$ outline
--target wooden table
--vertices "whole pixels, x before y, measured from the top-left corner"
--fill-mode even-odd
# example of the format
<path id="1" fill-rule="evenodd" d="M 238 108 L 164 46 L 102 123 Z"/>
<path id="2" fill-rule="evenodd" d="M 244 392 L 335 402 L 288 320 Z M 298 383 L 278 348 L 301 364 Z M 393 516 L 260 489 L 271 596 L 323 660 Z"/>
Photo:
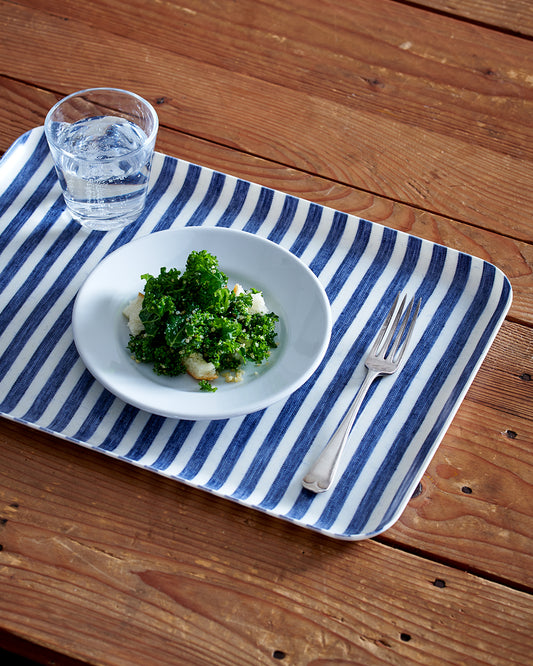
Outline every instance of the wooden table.
<path id="1" fill-rule="evenodd" d="M 110 0 L 1 0 L 1 152 L 24 132 L 43 123 L 46 112 L 59 97 L 82 88 L 107 85 L 133 90 L 155 103 L 161 122 L 157 150 L 290 193 L 486 259 L 500 268 L 511 280 L 515 297 L 509 314 L 412 500 L 396 524 L 379 537 L 359 542 L 338 541 L 5 420 L 0 421 L 0 644 L 43 663 L 140 664 L 532 664 L 533 630 L 533 383 L 533 6 L 529 0 L 425 0 L 415 3 L 387 0 L 233 0 L 210 1 Z"/>

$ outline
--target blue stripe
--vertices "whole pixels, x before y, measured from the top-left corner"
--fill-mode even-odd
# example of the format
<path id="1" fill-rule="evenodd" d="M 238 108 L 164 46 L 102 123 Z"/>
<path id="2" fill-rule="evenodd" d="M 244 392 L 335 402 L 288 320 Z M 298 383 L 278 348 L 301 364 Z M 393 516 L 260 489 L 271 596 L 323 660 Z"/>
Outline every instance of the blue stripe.
<path id="1" fill-rule="evenodd" d="M 215 471 L 205 485 L 210 489 L 217 490 L 223 485 L 233 470 L 244 450 L 242 443 L 249 441 L 259 425 L 265 410 L 262 410 L 245 416 L 236 434 L 225 451 Z"/>
<path id="2" fill-rule="evenodd" d="M 159 471 L 166 470 L 174 461 L 191 431 L 194 425 L 193 421 L 180 420 L 177 423 L 176 427 L 156 460 L 152 465 L 152 468 Z"/>
<path id="3" fill-rule="evenodd" d="M 138 461 L 147 453 L 161 429 L 166 420 L 164 417 L 151 414 L 141 432 L 135 441 L 134 445 L 124 457 L 126 460 Z"/>
<path id="4" fill-rule="evenodd" d="M 238 180 L 236 184 L 235 189 L 230 202 L 217 222 L 216 226 L 224 227 L 226 228 L 231 226 L 242 210 L 251 185 L 245 181 Z"/>
<path id="5" fill-rule="evenodd" d="M 62 194 L 47 212 L 39 223 L 30 232 L 29 236 L 22 243 L 16 254 L 14 254 L 5 267 L 0 273 L 0 293 L 2 293 L 5 289 L 16 276 L 20 269 L 38 245 L 44 238 L 63 211 L 64 205 Z M 79 230 L 79 226 L 72 225 L 67 234 L 72 236 Z M 50 256 L 45 256 L 39 265 L 46 266 L 45 261 L 50 259 Z M 33 272 L 33 279 L 38 279 L 39 273 Z M 46 269 L 40 268 L 41 274 L 47 273 Z M 19 298 L 17 293 L 16 299 L 22 303 L 25 301 Z M 0 323 L 0 332 L 5 329 Z M 52 248 L 49 252 L 55 252 Z M 21 306 L 17 306 L 17 310 Z"/>
<path id="6" fill-rule="evenodd" d="M 213 172 L 208 189 L 203 199 L 189 219 L 186 223 L 186 226 L 198 226 L 202 224 L 207 216 L 209 215 L 219 199 L 223 189 L 226 179 L 224 175 L 217 172 Z"/>
<path id="7" fill-rule="evenodd" d="M 201 438 L 196 446 L 193 454 L 181 472 L 179 477 L 187 480 L 191 480 L 197 475 L 205 461 L 213 449 L 220 435 L 227 424 L 227 420 L 215 420 L 210 422 Z"/>
<path id="8" fill-rule="evenodd" d="M 296 214 L 298 206 L 298 199 L 290 196 L 286 196 L 281 212 L 273 228 L 269 234 L 268 239 L 276 243 L 281 243 L 284 236 L 287 232 Z"/>
<path id="9" fill-rule="evenodd" d="M 258 231 L 265 220 L 270 210 L 274 195 L 274 191 L 265 187 L 261 188 L 259 197 L 254 210 L 246 224 L 243 228 L 244 231 L 251 233 L 255 233 Z"/>
<path id="10" fill-rule="evenodd" d="M 347 214 L 343 213 L 335 212 L 326 240 L 320 247 L 317 253 L 309 265 L 314 274 L 319 276 L 327 263 L 333 254 L 345 230 L 348 219 Z M 358 226 L 357 234 L 362 234 L 364 228 L 364 233 L 367 237 L 370 234 L 371 224 L 364 220 L 360 220 Z M 331 303 L 339 289 L 335 290 L 330 287 L 328 294 Z M 368 237 L 364 246 L 366 247 Z"/>
<path id="11" fill-rule="evenodd" d="M 46 383 L 36 397 L 31 406 L 27 411 L 22 418 L 28 422 L 34 422 L 38 421 L 57 393 L 70 370 L 79 357 L 74 342 L 72 342 L 62 356 L 48 379 Z"/>
<path id="12" fill-rule="evenodd" d="M 105 451 L 114 451 L 120 444 L 124 438 L 134 420 L 139 413 L 138 409 L 128 404 L 124 404 L 120 414 L 113 423 L 102 443 L 98 445 L 98 449 Z"/>
<path id="13" fill-rule="evenodd" d="M 201 168 L 196 165 L 190 164 L 187 168 L 187 174 L 183 184 L 174 198 L 170 203 L 166 211 L 161 217 L 158 223 L 153 230 L 154 232 L 167 229 L 173 224 L 194 193 L 201 173 Z"/>
<path id="14" fill-rule="evenodd" d="M 311 204 L 308 211 L 305 222 L 298 236 L 290 248 L 291 253 L 299 257 L 300 257 L 309 245 L 316 232 L 322 216 L 323 207 L 315 204 Z"/>
<path id="15" fill-rule="evenodd" d="M 47 142 L 43 132 L 33 152 L 27 159 L 22 168 L 8 187 L 2 194 L 0 204 L 0 217 L 8 209 L 42 164 L 45 159 L 49 156 L 49 151 Z M 26 143 L 29 137 L 29 132 L 10 148 L 2 158 L 2 163 L 8 163 L 9 158 L 20 144 Z"/>
<path id="16" fill-rule="evenodd" d="M 103 389 L 94 405 L 80 427 L 74 435 L 74 439 L 83 442 L 90 440 L 90 439 L 110 409 L 116 399 L 110 392 L 105 389 Z"/>
<path id="17" fill-rule="evenodd" d="M 61 433 L 64 432 L 82 403 L 86 399 L 87 395 L 92 387 L 96 382 L 93 376 L 85 368 L 69 395 L 65 396 L 62 408 L 50 423 L 47 428 L 49 431 Z"/>
<path id="18" fill-rule="evenodd" d="M 170 188 L 175 174 L 177 164 L 175 160 L 165 157 L 159 174 L 154 184 L 148 191 L 144 209 L 136 220 L 122 229 L 113 247 L 113 249 L 130 241 L 137 233 L 139 229 L 145 222 L 148 217 L 152 214 L 155 207 Z"/>

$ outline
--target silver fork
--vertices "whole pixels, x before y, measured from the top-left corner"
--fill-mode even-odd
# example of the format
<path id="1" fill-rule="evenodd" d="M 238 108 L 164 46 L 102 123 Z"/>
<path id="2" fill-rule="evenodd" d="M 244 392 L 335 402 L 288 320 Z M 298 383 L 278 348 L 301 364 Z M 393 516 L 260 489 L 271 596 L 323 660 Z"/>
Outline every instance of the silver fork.
<path id="1" fill-rule="evenodd" d="M 397 370 L 407 347 L 419 312 L 421 302 L 420 298 L 415 308 L 413 298 L 405 309 L 406 296 L 404 297 L 398 310 L 397 309 L 400 294 L 399 292 L 365 360 L 367 374 L 343 420 L 301 483 L 305 488 L 313 492 L 318 493 L 328 490 L 333 481 L 341 455 L 363 400 L 368 390 L 375 379 L 383 375 L 392 374 Z M 409 328 L 404 336 L 409 321 Z"/>

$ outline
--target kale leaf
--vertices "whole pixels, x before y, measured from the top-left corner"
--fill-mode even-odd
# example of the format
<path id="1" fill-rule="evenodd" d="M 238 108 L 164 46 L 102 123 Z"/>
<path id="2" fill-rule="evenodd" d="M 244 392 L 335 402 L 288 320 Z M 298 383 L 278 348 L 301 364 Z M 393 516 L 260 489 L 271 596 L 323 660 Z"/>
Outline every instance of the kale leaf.
<path id="1" fill-rule="evenodd" d="M 276 347 L 276 323 L 280 319 L 275 313 L 259 314 L 250 312 L 252 297 L 250 292 L 236 293 L 227 287 L 227 276 L 220 270 L 217 258 L 206 250 L 190 252 L 184 273 L 175 268 L 161 268 L 158 277 L 147 274 L 141 276 L 145 283 L 144 297 L 140 317 L 145 330 L 137 335 L 130 335 L 128 348 L 137 361 L 153 363 L 155 373 L 174 376 L 185 372 L 184 360 L 192 354 L 199 353 L 207 361 L 212 363 L 217 370 L 238 370 L 247 360 L 259 364 L 268 358 L 272 349 Z M 211 385 L 203 380 L 199 383 L 201 390 L 210 390 Z"/>

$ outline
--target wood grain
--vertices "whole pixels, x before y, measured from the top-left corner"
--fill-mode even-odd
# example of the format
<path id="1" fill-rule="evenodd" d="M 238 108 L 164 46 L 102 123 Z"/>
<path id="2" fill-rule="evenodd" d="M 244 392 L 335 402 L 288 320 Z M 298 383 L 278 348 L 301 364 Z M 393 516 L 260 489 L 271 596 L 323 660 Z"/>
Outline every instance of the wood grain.
<path id="1" fill-rule="evenodd" d="M 533 6 L 529 0 L 510 0 L 495 3 L 488 0 L 420 0 L 417 4 L 428 8 L 432 8 L 456 16 L 465 18 L 493 26 L 498 29 L 506 29 L 524 35 L 533 36 Z"/>
<path id="2" fill-rule="evenodd" d="M 28 653 L 47 663 L 138 664 L 424 664 L 527 664 L 533 652 L 533 434 L 533 234 L 532 228 L 533 125 L 533 7 L 528 0 L 327 1 L 317 0 L 166 0 L 60 0 L 0 0 L 0 152 L 22 133 L 42 123 L 47 110 L 62 95 L 84 87 L 108 85 L 132 89 L 154 102 L 161 120 L 157 146 L 160 151 L 390 226 L 492 261 L 510 278 L 515 293 L 512 308 L 412 499 L 395 525 L 377 539 L 353 543 L 334 540 L 4 419 L 0 421 L 0 644 L 22 651 L 29 640 Z"/>
<path id="3" fill-rule="evenodd" d="M 533 453 L 533 331 L 507 322 L 503 327 L 423 478 L 421 493 L 409 503 L 399 522 L 384 535 L 385 542 L 409 546 L 419 552 L 429 552 L 443 561 L 459 563 L 468 570 L 498 579 L 503 579 L 523 589 L 533 590 L 533 551 L 529 537 L 533 532 Z"/>
<path id="4" fill-rule="evenodd" d="M 533 608 L 531 596 L 372 541 L 350 544 L 323 537 L 83 449 L 74 453 L 71 445 L 4 421 L 0 433 L 3 460 L 0 489 L 1 594 L 0 603 L 3 625 L 22 637 L 30 634 L 46 647 L 61 646 L 66 655 L 79 658 L 88 653 L 99 664 L 146 664 L 156 652 L 159 664 L 271 664 L 275 652 L 284 655 L 283 663 L 393 663 L 454 664 L 465 660 L 474 664 L 523 663 L 533 646 L 529 621 Z M 147 503 L 146 498 L 157 495 L 158 503 Z"/>
<path id="5" fill-rule="evenodd" d="M 335 5 L 335 11 L 316 0 L 241 4 L 231 12 L 228 5 L 207 4 L 167 5 L 136 0 L 122 22 L 110 20 L 121 3 L 94 3 L 89 23 L 78 4 L 55 5 L 62 16 L 1 2 L 0 15 L 6 27 L 3 57 L 11 61 L 18 80 L 38 79 L 44 87 L 63 93 L 102 82 L 102 73 L 114 62 L 107 84 L 131 88 L 152 100 L 166 99 L 158 108 L 163 125 L 380 195 L 529 242 L 528 188 L 533 175 L 530 147 L 533 130 L 530 122 L 533 96 L 528 79 L 533 69 L 533 60 L 529 44 L 507 35 L 442 17 L 427 21 L 427 12 L 384 0 Z M 47 60 L 47 43 L 61 43 L 69 56 L 69 67 L 59 67 L 55 57 Z M 173 23 L 179 32 L 165 30 L 166 23 Z M 376 42 L 375 22 L 382 26 Z M 135 47 L 135 68 L 130 66 Z"/>
<path id="6" fill-rule="evenodd" d="M 513 288 L 513 301 L 510 316 L 523 323 L 533 324 L 533 304 L 530 297 L 533 290 L 533 248 L 531 244 L 499 236 L 491 232 L 408 206 L 317 176 L 275 163 L 163 127 L 159 133 L 157 147 L 161 152 L 217 170 L 376 222 L 479 257 L 498 266 L 510 280 Z M 24 132 L 43 123 L 47 111 L 57 99 L 57 95 L 44 91 L 35 90 L 29 86 L 0 76 L 0 90 L 4 103 L 0 110 L 0 119 L 6 129 L 0 151 L 4 151 Z"/>

